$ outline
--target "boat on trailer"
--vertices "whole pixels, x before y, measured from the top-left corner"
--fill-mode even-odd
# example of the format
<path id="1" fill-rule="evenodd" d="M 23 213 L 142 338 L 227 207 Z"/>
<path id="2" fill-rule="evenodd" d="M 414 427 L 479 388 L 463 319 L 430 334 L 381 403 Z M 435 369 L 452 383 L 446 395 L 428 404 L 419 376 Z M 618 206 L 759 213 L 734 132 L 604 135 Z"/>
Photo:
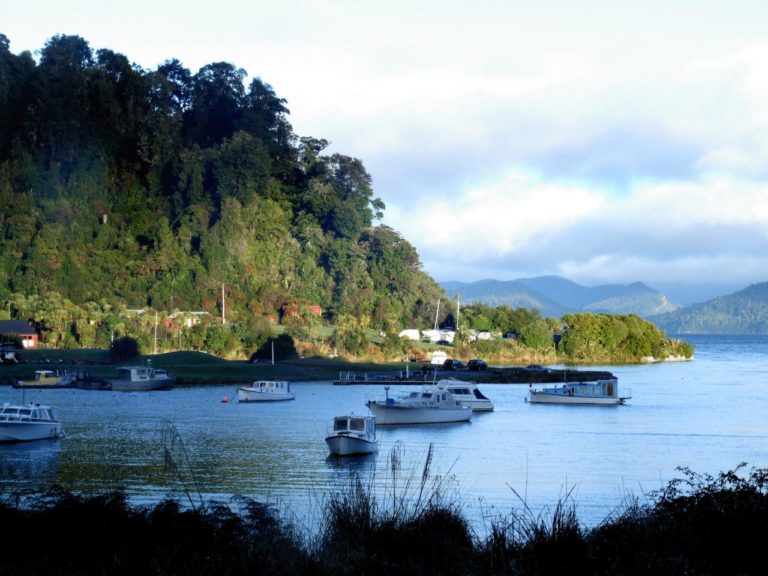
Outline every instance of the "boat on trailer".
<path id="1" fill-rule="evenodd" d="M 539 389 L 530 387 L 528 402 L 533 403 L 558 404 L 593 405 L 617 405 L 624 404 L 631 396 L 631 391 L 627 390 L 620 393 L 617 379 L 606 379 L 588 382 L 571 382 Z"/>
<path id="2" fill-rule="evenodd" d="M 378 450 L 379 442 L 376 435 L 375 418 L 371 416 L 344 415 L 334 417 L 333 428 L 326 437 L 325 441 L 331 454 L 340 456 L 372 454 Z"/>

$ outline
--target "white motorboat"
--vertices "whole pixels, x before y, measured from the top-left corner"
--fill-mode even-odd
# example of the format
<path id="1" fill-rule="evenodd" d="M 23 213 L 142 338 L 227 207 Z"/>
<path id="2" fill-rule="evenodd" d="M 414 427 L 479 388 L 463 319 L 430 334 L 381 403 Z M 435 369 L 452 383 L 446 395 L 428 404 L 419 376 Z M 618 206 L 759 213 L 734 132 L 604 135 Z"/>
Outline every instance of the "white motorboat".
<path id="1" fill-rule="evenodd" d="M 238 388 L 238 402 L 255 402 L 276 401 L 291 400 L 295 399 L 295 394 L 291 389 L 289 381 L 254 381 L 251 386 Z"/>
<path id="2" fill-rule="evenodd" d="M 420 424 L 464 422 L 471 420 L 472 408 L 460 405 L 451 392 L 447 390 L 440 390 L 434 385 L 423 386 L 420 391 L 414 391 L 395 398 L 388 397 L 389 386 L 385 387 L 386 395 L 385 400 L 368 401 L 367 406 L 376 419 L 377 425 Z"/>
<path id="3" fill-rule="evenodd" d="M 49 388 L 64 388 L 73 387 L 76 381 L 76 374 L 65 370 L 36 370 L 32 380 L 19 380 L 13 386 L 16 388 L 38 388 L 42 389 Z"/>
<path id="4" fill-rule="evenodd" d="M 63 429 L 55 408 L 51 406 L 30 403 L 18 405 L 4 403 L 0 409 L 0 442 L 15 442 L 59 438 L 63 436 Z"/>
<path id="5" fill-rule="evenodd" d="M 631 399 L 631 391 L 626 390 L 620 395 L 617 379 L 607 379 L 588 382 L 571 382 L 540 389 L 531 388 L 529 392 L 529 403 L 544 403 L 590 405 L 615 405 L 624 404 L 626 400 Z"/>
<path id="6" fill-rule="evenodd" d="M 453 379 L 442 379 L 436 382 L 436 387 L 440 390 L 447 390 L 451 392 L 459 404 L 463 406 L 467 406 L 476 412 L 483 411 L 494 411 L 494 403 L 482 393 L 475 382 L 469 382 Z"/>
<path id="7" fill-rule="evenodd" d="M 331 454 L 340 456 L 372 454 L 378 450 L 379 441 L 376 435 L 375 418 L 371 416 L 344 415 L 334 417 L 333 428 L 325 439 L 327 445 Z"/>
<path id="8" fill-rule="evenodd" d="M 129 366 L 117 368 L 120 374 L 119 378 L 110 378 L 106 380 L 113 391 L 137 391 L 168 390 L 172 388 L 174 384 L 174 378 L 163 369 L 155 369 L 149 366 Z"/>

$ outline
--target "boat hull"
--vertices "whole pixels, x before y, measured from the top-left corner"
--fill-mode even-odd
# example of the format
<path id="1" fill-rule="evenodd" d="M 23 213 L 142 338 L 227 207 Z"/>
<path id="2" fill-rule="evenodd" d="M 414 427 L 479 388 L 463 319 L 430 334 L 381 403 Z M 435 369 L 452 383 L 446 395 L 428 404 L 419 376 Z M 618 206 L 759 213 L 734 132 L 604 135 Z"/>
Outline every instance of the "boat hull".
<path id="1" fill-rule="evenodd" d="M 376 402 L 368 402 L 368 408 L 375 417 L 377 425 L 425 424 L 467 422 L 471 419 L 472 409 L 462 406 L 457 406 L 456 408 L 420 407 L 405 406 Z"/>
<path id="2" fill-rule="evenodd" d="M 143 391 L 170 390 L 173 386 L 173 380 L 156 380 L 130 381 L 118 379 L 108 379 L 107 383 L 112 391 Z"/>
<path id="3" fill-rule="evenodd" d="M 59 438 L 63 437 L 63 431 L 61 423 L 55 422 L 35 422 L 31 423 L 19 422 L 0 422 L 0 443 L 19 442 Z"/>
<path id="4" fill-rule="evenodd" d="M 40 383 L 33 381 L 19 381 L 13 384 L 13 388 L 38 389 L 51 389 L 74 388 L 76 386 L 74 381 L 68 382 L 46 383 Z"/>
<path id="5" fill-rule="evenodd" d="M 494 406 L 491 400 L 464 400 L 458 397 L 456 400 L 460 406 L 464 406 L 469 408 L 475 412 L 490 412 L 494 411 Z"/>
<path id="6" fill-rule="evenodd" d="M 552 404 L 585 405 L 594 405 L 613 406 L 625 403 L 625 398 L 615 397 L 589 397 L 569 396 L 561 394 L 555 394 L 543 392 L 530 392 L 529 399 L 529 403 Z"/>
<path id="7" fill-rule="evenodd" d="M 342 434 L 334 434 L 324 438 L 331 454 L 341 456 L 362 455 L 375 453 L 378 449 L 378 440 L 372 440 L 355 436 Z"/>

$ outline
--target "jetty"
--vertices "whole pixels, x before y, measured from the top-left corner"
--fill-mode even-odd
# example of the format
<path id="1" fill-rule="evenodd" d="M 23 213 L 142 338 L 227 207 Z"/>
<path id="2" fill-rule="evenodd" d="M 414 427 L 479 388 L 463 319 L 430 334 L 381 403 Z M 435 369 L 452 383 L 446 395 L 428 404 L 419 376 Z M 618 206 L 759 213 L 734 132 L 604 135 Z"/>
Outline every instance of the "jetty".
<path id="1" fill-rule="evenodd" d="M 383 385 L 390 384 L 405 385 L 410 384 L 419 385 L 442 379 L 453 378 L 484 383 L 531 384 L 573 382 L 587 382 L 616 378 L 610 371 L 581 370 L 561 368 L 491 367 L 483 371 L 461 370 L 445 370 L 439 365 L 434 369 L 423 369 L 399 371 L 341 371 L 338 378 L 332 381 L 334 385 Z"/>

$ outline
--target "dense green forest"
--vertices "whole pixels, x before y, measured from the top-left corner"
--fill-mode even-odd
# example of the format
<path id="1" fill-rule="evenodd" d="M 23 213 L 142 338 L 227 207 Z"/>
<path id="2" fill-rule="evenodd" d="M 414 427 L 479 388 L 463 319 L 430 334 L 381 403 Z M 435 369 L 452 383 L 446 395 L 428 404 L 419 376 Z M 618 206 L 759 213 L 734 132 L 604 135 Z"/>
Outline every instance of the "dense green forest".
<path id="1" fill-rule="evenodd" d="M 422 270 L 416 250 L 395 230 L 379 224 L 385 205 L 374 195 L 371 178 L 360 159 L 325 151 L 329 143 L 321 138 L 297 136 L 290 127 L 288 104 L 258 77 L 245 86 L 246 71 L 224 61 L 208 64 L 194 74 L 177 60 L 169 60 L 155 70 L 144 70 L 110 49 L 94 50 L 79 36 L 55 36 L 36 54 L 11 54 L 9 38 L 0 34 L 0 297 L 14 317 L 23 317 L 30 298 L 66 301 L 99 315 L 118 308 L 205 311 L 219 317 L 225 304 L 227 318 L 236 323 L 255 317 L 278 320 L 289 305 L 295 314 L 319 307 L 328 318 L 350 315 L 366 326 L 390 330 L 431 316 L 442 289 Z"/>
<path id="2" fill-rule="evenodd" d="M 458 306 L 446 301 L 442 288 L 423 271 L 417 252 L 398 232 L 380 223 L 386 205 L 374 194 L 372 180 L 359 158 L 328 152 L 328 140 L 293 133 L 286 101 L 258 77 L 245 86 L 246 71 L 224 62 L 208 64 L 194 74 L 177 60 L 169 60 L 154 70 L 144 70 L 110 49 L 93 50 L 81 36 L 52 37 L 38 53 L 12 54 L 8 38 L 0 33 L 0 295 L 2 317 L 32 321 L 44 347 L 108 347 L 115 337 L 135 337 L 145 352 L 195 348 L 229 356 L 249 355 L 262 346 L 278 326 L 313 352 L 369 356 L 372 333 L 381 336 L 378 359 L 412 358 L 413 350 L 395 335 L 405 327 L 425 327 L 459 320 Z M 463 328 L 516 334 L 513 342 L 497 340 L 469 345 L 469 332 L 460 332 L 454 344 L 454 356 L 481 354 L 503 361 L 548 359 L 564 321 L 544 318 L 535 310 L 474 306 L 465 310 Z M 569 319 L 560 354 L 585 361 L 618 358 L 638 361 L 643 354 L 661 358 L 672 352 L 660 344 L 666 337 L 648 323 L 627 316 L 601 325 L 576 317 Z M 614 334 L 599 341 L 609 347 L 596 350 L 594 337 L 576 339 L 576 330 L 592 331 L 597 324 Z"/>

